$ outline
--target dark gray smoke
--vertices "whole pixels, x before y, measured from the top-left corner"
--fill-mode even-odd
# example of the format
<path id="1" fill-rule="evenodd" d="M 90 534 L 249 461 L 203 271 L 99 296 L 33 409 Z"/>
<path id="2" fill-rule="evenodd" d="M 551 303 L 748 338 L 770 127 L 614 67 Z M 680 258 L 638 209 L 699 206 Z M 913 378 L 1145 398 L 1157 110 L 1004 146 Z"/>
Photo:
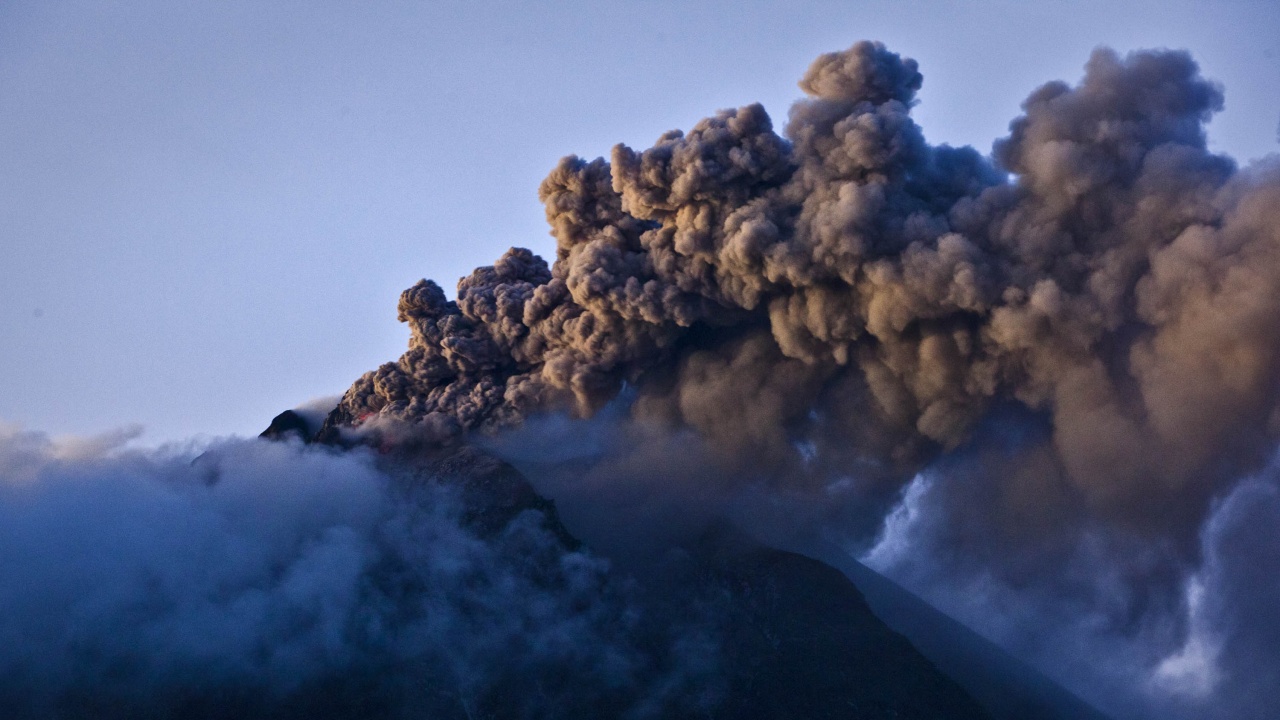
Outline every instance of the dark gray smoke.
<path id="1" fill-rule="evenodd" d="M 1212 498 L 1271 449 L 1275 433 L 1278 289 L 1277 169 L 1268 165 L 1239 172 L 1230 159 L 1208 152 L 1203 126 L 1224 98 L 1183 52 L 1094 53 L 1079 87 L 1053 82 L 1033 92 L 990 160 L 967 148 L 930 147 L 908 114 L 922 80 L 914 62 L 867 42 L 817 60 L 800 84 L 811 97 L 794 105 L 782 137 L 759 105 L 722 112 L 641 152 L 619 145 L 608 162 L 565 158 L 539 188 L 558 247 L 553 266 L 518 248 L 459 282 L 456 302 L 427 280 L 402 295 L 398 312 L 413 332 L 407 354 L 360 379 L 342 399 L 339 418 L 356 424 L 372 413 L 449 429 L 489 428 L 518 421 L 536 411 L 566 407 L 591 415 L 628 383 L 638 388 L 635 414 L 697 429 L 725 451 L 778 465 L 793 461 L 799 445 L 813 443 L 824 463 L 847 464 L 853 454 L 882 467 L 889 496 L 929 459 L 966 441 L 991 407 L 1013 402 L 1047 414 L 1063 482 L 1095 513 L 1192 537 Z"/>
<path id="2" fill-rule="evenodd" d="M 639 425 L 682 438 L 689 432 L 719 460 L 715 470 L 684 479 L 803 492 L 840 509 L 802 514 L 859 552 L 895 539 L 882 520 L 906 495 L 927 510 L 908 535 L 920 555 L 905 574 L 985 584 L 973 598 L 1017 598 L 1026 613 L 991 633 L 1126 713 L 1154 696 L 1136 687 L 1172 676 L 1169 663 L 1212 611 L 1220 639 L 1222 673 L 1241 672 L 1253 657 L 1259 678 L 1280 669 L 1280 647 L 1233 626 L 1263 621 L 1266 603 L 1214 599 L 1249 587 L 1211 569 L 1233 567 L 1224 516 L 1241 478 L 1262 470 L 1280 433 L 1280 167 L 1273 158 L 1244 169 L 1207 149 L 1205 125 L 1225 100 L 1185 51 L 1094 52 L 1079 85 L 1051 82 L 1034 91 L 989 158 L 969 148 L 929 145 L 909 114 L 923 79 L 915 63 L 871 42 L 817 59 L 799 84 L 808 96 L 793 106 L 781 136 L 759 104 L 720 112 L 686 132 L 670 131 L 645 151 L 617 145 L 609 161 L 565 157 L 539 188 L 557 246 L 553 264 L 519 248 L 459 281 L 456 301 L 425 279 L 401 295 L 398 315 L 412 330 L 408 353 L 357 380 L 328 420 L 328 434 L 400 420 L 431 437 L 513 427 L 540 413 L 564 410 L 585 418 L 614 401 Z M 1122 688 L 1102 682 L 1097 646 L 1084 641 L 1056 652 L 1029 644 L 1077 636 L 1037 628 L 1051 616 L 1059 629 L 1084 627 L 1125 648 Z M 1224 688 L 1265 687 L 1234 675 L 1187 707 L 1260 708 L 1260 695 L 1230 695 Z M 610 465 L 641 472 L 643 452 L 624 447 Z M 939 586 L 921 579 L 916 587 L 945 605 Z"/>

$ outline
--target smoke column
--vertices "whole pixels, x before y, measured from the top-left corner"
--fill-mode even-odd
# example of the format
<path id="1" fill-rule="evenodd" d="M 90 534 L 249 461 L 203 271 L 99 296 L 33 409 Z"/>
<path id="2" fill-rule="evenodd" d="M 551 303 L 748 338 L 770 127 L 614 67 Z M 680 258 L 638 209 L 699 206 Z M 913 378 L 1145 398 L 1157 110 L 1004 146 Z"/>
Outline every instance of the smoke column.
<path id="1" fill-rule="evenodd" d="M 557 411 L 588 419 L 607 406 L 622 407 L 628 422 L 673 437 L 698 437 L 718 470 L 684 477 L 811 497 L 827 509 L 799 515 L 940 604 L 1029 657 L 1124 716 L 1160 705 L 1201 717 L 1209 706 L 1241 718 L 1268 702 L 1240 671 L 1274 678 L 1280 650 L 1234 626 L 1278 619 L 1263 601 L 1226 601 L 1224 593 L 1251 592 L 1234 574 L 1237 547 L 1275 546 L 1253 516 L 1270 513 L 1276 483 L 1266 465 L 1277 447 L 1280 343 L 1280 167 L 1273 158 L 1245 168 L 1207 149 L 1205 126 L 1225 98 L 1185 51 L 1094 52 L 1078 85 L 1052 81 L 1032 92 L 989 158 L 969 148 L 930 145 L 909 114 L 923 80 L 915 62 L 870 41 L 816 59 L 799 83 L 807 97 L 793 105 L 780 135 L 760 105 L 725 110 L 642 151 L 616 145 L 609 161 L 565 157 L 538 188 L 557 247 L 552 264 L 518 247 L 459 281 L 455 301 L 426 279 L 401 295 L 398 315 L 412 331 L 407 353 L 357 380 L 328 419 L 324 439 L 396 425 L 419 437 L 489 436 Z M 1125 647 L 1109 683 L 1093 658 Z M 945 588 L 982 586 L 962 602 Z M 1035 629 L 1047 617 L 1059 635 Z M 637 453 L 623 441 L 611 453 Z"/>

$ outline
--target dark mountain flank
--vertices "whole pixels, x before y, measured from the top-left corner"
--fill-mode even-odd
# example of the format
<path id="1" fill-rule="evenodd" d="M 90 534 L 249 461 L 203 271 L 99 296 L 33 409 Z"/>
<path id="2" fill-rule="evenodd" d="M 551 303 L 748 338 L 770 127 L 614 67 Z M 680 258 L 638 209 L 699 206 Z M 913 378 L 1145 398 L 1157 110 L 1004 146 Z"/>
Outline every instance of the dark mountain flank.
<path id="1" fill-rule="evenodd" d="M 430 718 L 603 717 L 636 716 L 787 719 L 983 719 L 992 717 L 970 695 L 872 612 L 859 589 L 834 567 L 799 554 L 761 546 L 728 527 L 715 527 L 687 546 L 675 548 L 634 573 L 614 570 L 600 580 L 599 598 L 583 598 L 582 616 L 619 625 L 610 642 L 622 643 L 651 674 L 672 676 L 661 682 L 602 691 L 593 668 L 560 665 L 547 676 L 542 666 L 515 673 L 490 669 L 491 685 L 476 689 L 466 708 L 444 692 Z M 533 522 L 555 546 L 541 545 L 524 559 L 525 570 L 554 592 L 563 579 L 556 568 L 568 557 L 591 553 L 560 522 L 554 504 L 538 494 L 516 468 L 467 444 L 383 447 L 382 464 L 410 498 L 431 498 L 417 491 L 442 485 L 457 491 L 463 522 L 478 538 L 510 553 L 528 549 L 510 545 L 512 527 Z M 531 692 L 556 698 L 550 706 L 530 710 Z M 519 648 L 510 650 L 513 668 L 527 663 Z M 613 619 L 596 616 L 601 610 L 620 614 Z"/>
<path id="2" fill-rule="evenodd" d="M 658 681 L 601 689 L 593 668 L 560 665 L 530 668 L 518 647 L 508 658 L 524 672 L 485 671 L 490 684 L 473 689 L 465 706 L 452 691 L 436 692 L 431 717 L 595 717 L 834 718 L 1001 718 L 1101 718 L 1050 681 L 991 646 L 954 628 L 920 635 L 962 685 L 873 612 L 858 585 L 873 587 L 879 608 L 909 632 L 951 621 L 902 590 L 885 593 L 886 580 L 860 565 L 857 585 L 833 566 L 798 553 L 763 546 L 727 525 L 718 525 L 640 568 L 614 569 L 599 579 L 598 597 L 579 598 L 583 616 L 618 625 L 608 642 L 622 643 Z M 471 445 L 454 441 L 389 443 L 381 441 L 380 466 L 401 485 L 405 497 L 430 502 L 429 488 L 448 488 L 460 503 L 461 522 L 481 540 L 509 553 L 529 549 L 509 544 L 512 526 L 533 522 L 550 542 L 522 559 L 526 571 L 557 593 L 564 579 L 555 568 L 567 557 L 590 553 L 560 521 L 554 503 L 540 495 L 513 466 Z M 306 424 L 279 415 L 264 437 L 306 436 Z M 553 682 L 550 706 L 530 707 L 530 693 L 548 695 L 547 681 Z M 411 668 L 386 668 L 393 675 Z"/>

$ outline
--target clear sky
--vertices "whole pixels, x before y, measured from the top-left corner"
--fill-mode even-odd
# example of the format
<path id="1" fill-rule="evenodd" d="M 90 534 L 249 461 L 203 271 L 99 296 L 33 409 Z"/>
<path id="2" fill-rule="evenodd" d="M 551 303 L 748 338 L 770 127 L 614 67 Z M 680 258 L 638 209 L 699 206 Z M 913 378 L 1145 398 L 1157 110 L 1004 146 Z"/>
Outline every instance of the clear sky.
<path id="1" fill-rule="evenodd" d="M 276 412 L 315 397 L 340 393 L 359 374 L 401 354 L 408 332 L 394 320 L 397 294 L 424 275 L 445 285 L 516 244 L 550 255 L 552 247 L 535 193 L 540 180 L 562 154 L 602 155 L 617 141 L 645 148 L 665 130 L 687 127 L 716 109 L 761 101 L 780 125 L 804 69 L 816 55 L 871 38 L 919 61 L 926 80 L 915 115 L 930 141 L 990 148 L 1033 87 L 1053 79 L 1077 80 L 1094 46 L 1187 48 L 1226 89 L 1227 107 L 1210 125 L 1211 145 L 1243 162 L 1280 149 L 1280 2 L 986 2 L 454 3 L 204 2 L 12 0 L 0 4 L 0 419 L 55 433 L 88 433 L 140 422 L 153 443 L 198 434 L 257 433 Z"/>

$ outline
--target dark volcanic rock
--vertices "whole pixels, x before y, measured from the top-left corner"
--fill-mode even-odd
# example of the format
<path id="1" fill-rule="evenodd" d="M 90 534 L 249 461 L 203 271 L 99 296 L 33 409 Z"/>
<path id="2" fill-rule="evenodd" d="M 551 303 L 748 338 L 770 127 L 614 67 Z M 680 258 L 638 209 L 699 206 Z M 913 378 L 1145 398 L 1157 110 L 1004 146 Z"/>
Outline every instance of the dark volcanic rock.
<path id="1" fill-rule="evenodd" d="M 804 556 L 772 549 L 759 548 L 712 560 L 719 582 L 730 588 L 729 621 L 725 625 L 724 651 L 731 690 L 719 710 L 723 717 L 832 719 L 836 718 L 975 719 L 987 717 L 979 705 L 955 683 L 940 672 L 905 639 L 885 626 L 870 610 L 858 589 L 836 569 Z"/>
<path id="2" fill-rule="evenodd" d="M 311 442 L 313 435 L 313 431 L 306 419 L 300 414 L 292 410 L 287 410 L 274 417 L 267 429 L 260 433 L 259 437 L 272 440 L 282 440 L 292 435 L 297 437 L 305 442 Z"/>
<path id="3" fill-rule="evenodd" d="M 896 631 L 904 635 L 942 671 L 962 685 L 997 720 L 1107 720 L 1107 716 L 1052 680 L 885 577 L 836 549 L 826 555 L 856 584 L 877 616 Z"/>

